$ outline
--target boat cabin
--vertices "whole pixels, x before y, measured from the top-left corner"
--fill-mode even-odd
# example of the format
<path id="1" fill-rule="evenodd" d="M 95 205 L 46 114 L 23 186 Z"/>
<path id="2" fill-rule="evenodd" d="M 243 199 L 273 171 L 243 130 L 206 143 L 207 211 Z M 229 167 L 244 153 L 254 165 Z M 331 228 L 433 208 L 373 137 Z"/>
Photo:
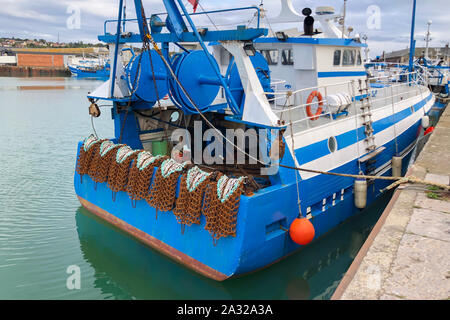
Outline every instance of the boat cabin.
<path id="1" fill-rule="evenodd" d="M 304 17 L 294 12 L 287 13 L 286 8 L 293 10 L 292 6 L 285 5 L 279 16 L 269 22 L 270 31 L 268 36 L 255 39 L 253 43 L 254 49 L 266 59 L 270 72 L 272 91 L 284 91 L 288 89 L 294 91 L 307 88 L 322 87 L 328 87 L 328 92 L 324 92 L 325 95 L 341 94 L 345 93 L 351 96 L 355 94 L 348 85 L 349 81 L 365 80 L 367 76 L 363 61 L 361 49 L 367 46 L 359 41 L 359 37 L 351 38 L 347 35 L 343 36 L 334 24 L 334 9 L 327 7 L 320 7 L 316 9 L 316 18 L 323 28 L 315 28 L 314 23 L 308 27 L 306 18 L 314 18 L 309 14 Z M 220 65 L 221 71 L 225 73 L 230 63 L 231 55 L 227 50 L 218 43 L 212 43 L 214 56 Z M 280 23 L 286 25 L 285 21 L 289 22 L 294 25 L 294 28 L 277 31 L 273 29 Z M 309 8 L 305 8 L 302 12 L 308 13 Z M 308 32 L 308 28 L 313 28 L 314 32 Z M 290 1 L 282 1 L 282 3 L 290 3 Z M 292 103 L 300 103 L 300 101 L 292 101 Z"/>

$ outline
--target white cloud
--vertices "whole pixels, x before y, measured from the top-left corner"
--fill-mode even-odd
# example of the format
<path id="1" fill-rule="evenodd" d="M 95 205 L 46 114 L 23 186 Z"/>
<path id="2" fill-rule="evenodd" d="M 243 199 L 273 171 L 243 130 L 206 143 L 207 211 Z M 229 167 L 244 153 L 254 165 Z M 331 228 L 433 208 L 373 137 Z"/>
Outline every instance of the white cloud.
<path id="1" fill-rule="evenodd" d="M 62 41 L 84 41 L 97 42 L 97 35 L 102 34 L 104 19 L 117 19 L 118 0 L 0 0 L 0 19 L 1 23 L 0 36 L 24 36 L 31 37 L 32 33 L 49 40 L 55 40 L 59 32 Z M 398 49 L 402 49 L 409 45 L 409 37 L 412 0 L 361 0 L 359 1 L 347 1 L 347 25 L 354 26 L 354 33 L 367 34 L 372 56 Z M 433 40 L 430 45 L 445 45 L 449 39 L 447 31 L 450 26 L 450 12 L 442 9 L 448 7 L 448 0 L 435 0 L 431 1 L 417 1 L 416 34 L 417 45 L 423 45 L 423 40 L 426 30 L 426 23 L 429 19 L 433 20 L 431 31 Z M 226 8 L 259 5 L 260 0 L 202 0 L 201 4 L 207 10 L 221 9 Z M 251 12 L 242 11 L 228 14 L 210 15 L 216 24 L 225 24 L 231 28 L 235 24 L 245 22 L 251 18 Z M 299 13 L 303 7 L 334 6 L 336 12 L 341 12 L 343 0 L 293 0 L 294 6 Z M 366 24 L 367 17 L 366 10 L 369 5 L 379 5 L 381 12 L 381 30 L 368 30 Z M 68 5 L 74 5 L 79 7 L 81 11 L 81 30 L 67 30 L 66 25 L 66 20 L 69 16 L 66 12 Z M 161 0 L 142 0 L 148 17 L 153 13 L 165 11 Z M 265 0 L 264 4 L 269 16 L 277 16 L 280 9 L 279 0 Z M 127 0 L 127 18 L 135 18 L 134 1 Z M 197 21 L 202 24 L 210 22 L 206 17 L 201 18 L 197 17 Z M 191 6 L 186 4 L 190 11 Z"/>

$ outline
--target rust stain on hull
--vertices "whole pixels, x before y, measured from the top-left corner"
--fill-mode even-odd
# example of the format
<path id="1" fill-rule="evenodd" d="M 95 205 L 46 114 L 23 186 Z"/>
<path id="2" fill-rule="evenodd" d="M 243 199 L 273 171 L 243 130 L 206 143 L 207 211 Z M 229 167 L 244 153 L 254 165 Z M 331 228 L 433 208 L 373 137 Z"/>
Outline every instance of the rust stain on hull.
<path id="1" fill-rule="evenodd" d="M 97 206 L 78 196 L 81 205 L 89 211 L 94 214 L 125 232 L 131 235 L 143 243 L 160 252 L 187 267 L 202 275 L 217 281 L 222 281 L 228 279 L 230 277 L 198 261 L 176 249 L 138 229 L 111 214 Z"/>

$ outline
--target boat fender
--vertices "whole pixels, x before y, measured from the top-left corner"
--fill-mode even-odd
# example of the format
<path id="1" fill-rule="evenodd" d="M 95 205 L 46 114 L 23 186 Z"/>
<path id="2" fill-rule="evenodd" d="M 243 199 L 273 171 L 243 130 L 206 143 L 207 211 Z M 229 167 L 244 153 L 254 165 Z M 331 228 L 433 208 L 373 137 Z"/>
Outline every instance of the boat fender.
<path id="1" fill-rule="evenodd" d="M 422 127 L 426 129 L 427 128 L 429 127 L 430 123 L 429 116 L 423 116 L 422 119 Z"/>
<path id="2" fill-rule="evenodd" d="M 300 245 L 305 245 L 309 243 L 313 240 L 315 234 L 315 230 L 313 225 L 308 219 L 304 218 L 296 218 L 291 224 L 289 230 L 289 234 L 292 240 L 296 243 Z"/>
<path id="3" fill-rule="evenodd" d="M 318 119 L 320 114 L 322 113 L 323 107 L 323 98 L 320 92 L 317 91 L 313 91 L 308 97 L 307 101 L 306 112 L 309 118 L 314 121 Z M 315 114 L 312 113 L 311 106 L 312 102 L 317 96 L 318 102 L 318 106 L 317 110 Z"/>
<path id="4" fill-rule="evenodd" d="M 402 168 L 402 159 L 403 158 L 394 156 L 393 158 L 392 156 L 392 176 L 395 177 L 399 177 L 401 176 Z"/>
<path id="5" fill-rule="evenodd" d="M 429 127 L 429 129 L 428 127 L 424 133 L 424 135 L 427 135 L 433 132 L 434 131 L 434 127 L 432 126 Z"/>
<path id="6" fill-rule="evenodd" d="M 366 207 L 367 201 L 367 184 L 366 180 L 355 180 L 354 189 L 354 203 L 356 208 L 362 209 Z"/>

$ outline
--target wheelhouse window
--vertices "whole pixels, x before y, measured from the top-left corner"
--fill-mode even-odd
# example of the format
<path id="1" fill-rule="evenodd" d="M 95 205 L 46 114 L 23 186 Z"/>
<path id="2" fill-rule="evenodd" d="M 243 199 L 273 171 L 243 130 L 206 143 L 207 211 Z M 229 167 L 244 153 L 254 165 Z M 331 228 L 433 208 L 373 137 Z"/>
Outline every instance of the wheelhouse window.
<path id="1" fill-rule="evenodd" d="M 341 62 L 341 50 L 336 50 L 334 51 L 333 60 L 333 65 L 336 66 L 340 66 Z"/>
<path id="2" fill-rule="evenodd" d="M 354 50 L 350 50 L 346 49 L 343 53 L 343 58 L 342 65 L 345 66 L 354 66 L 355 64 L 355 52 Z"/>
<path id="3" fill-rule="evenodd" d="M 264 57 L 267 61 L 269 65 L 277 65 L 278 63 L 279 58 L 279 54 L 278 50 L 259 50 L 259 51 Z"/>
<path id="4" fill-rule="evenodd" d="M 282 50 L 282 64 L 285 65 L 292 65 L 294 64 L 293 51 L 292 49 L 284 49 L 286 50 Z"/>
<path id="5" fill-rule="evenodd" d="M 359 50 L 357 53 L 357 65 L 361 65 L 362 63 L 361 54 Z"/>

